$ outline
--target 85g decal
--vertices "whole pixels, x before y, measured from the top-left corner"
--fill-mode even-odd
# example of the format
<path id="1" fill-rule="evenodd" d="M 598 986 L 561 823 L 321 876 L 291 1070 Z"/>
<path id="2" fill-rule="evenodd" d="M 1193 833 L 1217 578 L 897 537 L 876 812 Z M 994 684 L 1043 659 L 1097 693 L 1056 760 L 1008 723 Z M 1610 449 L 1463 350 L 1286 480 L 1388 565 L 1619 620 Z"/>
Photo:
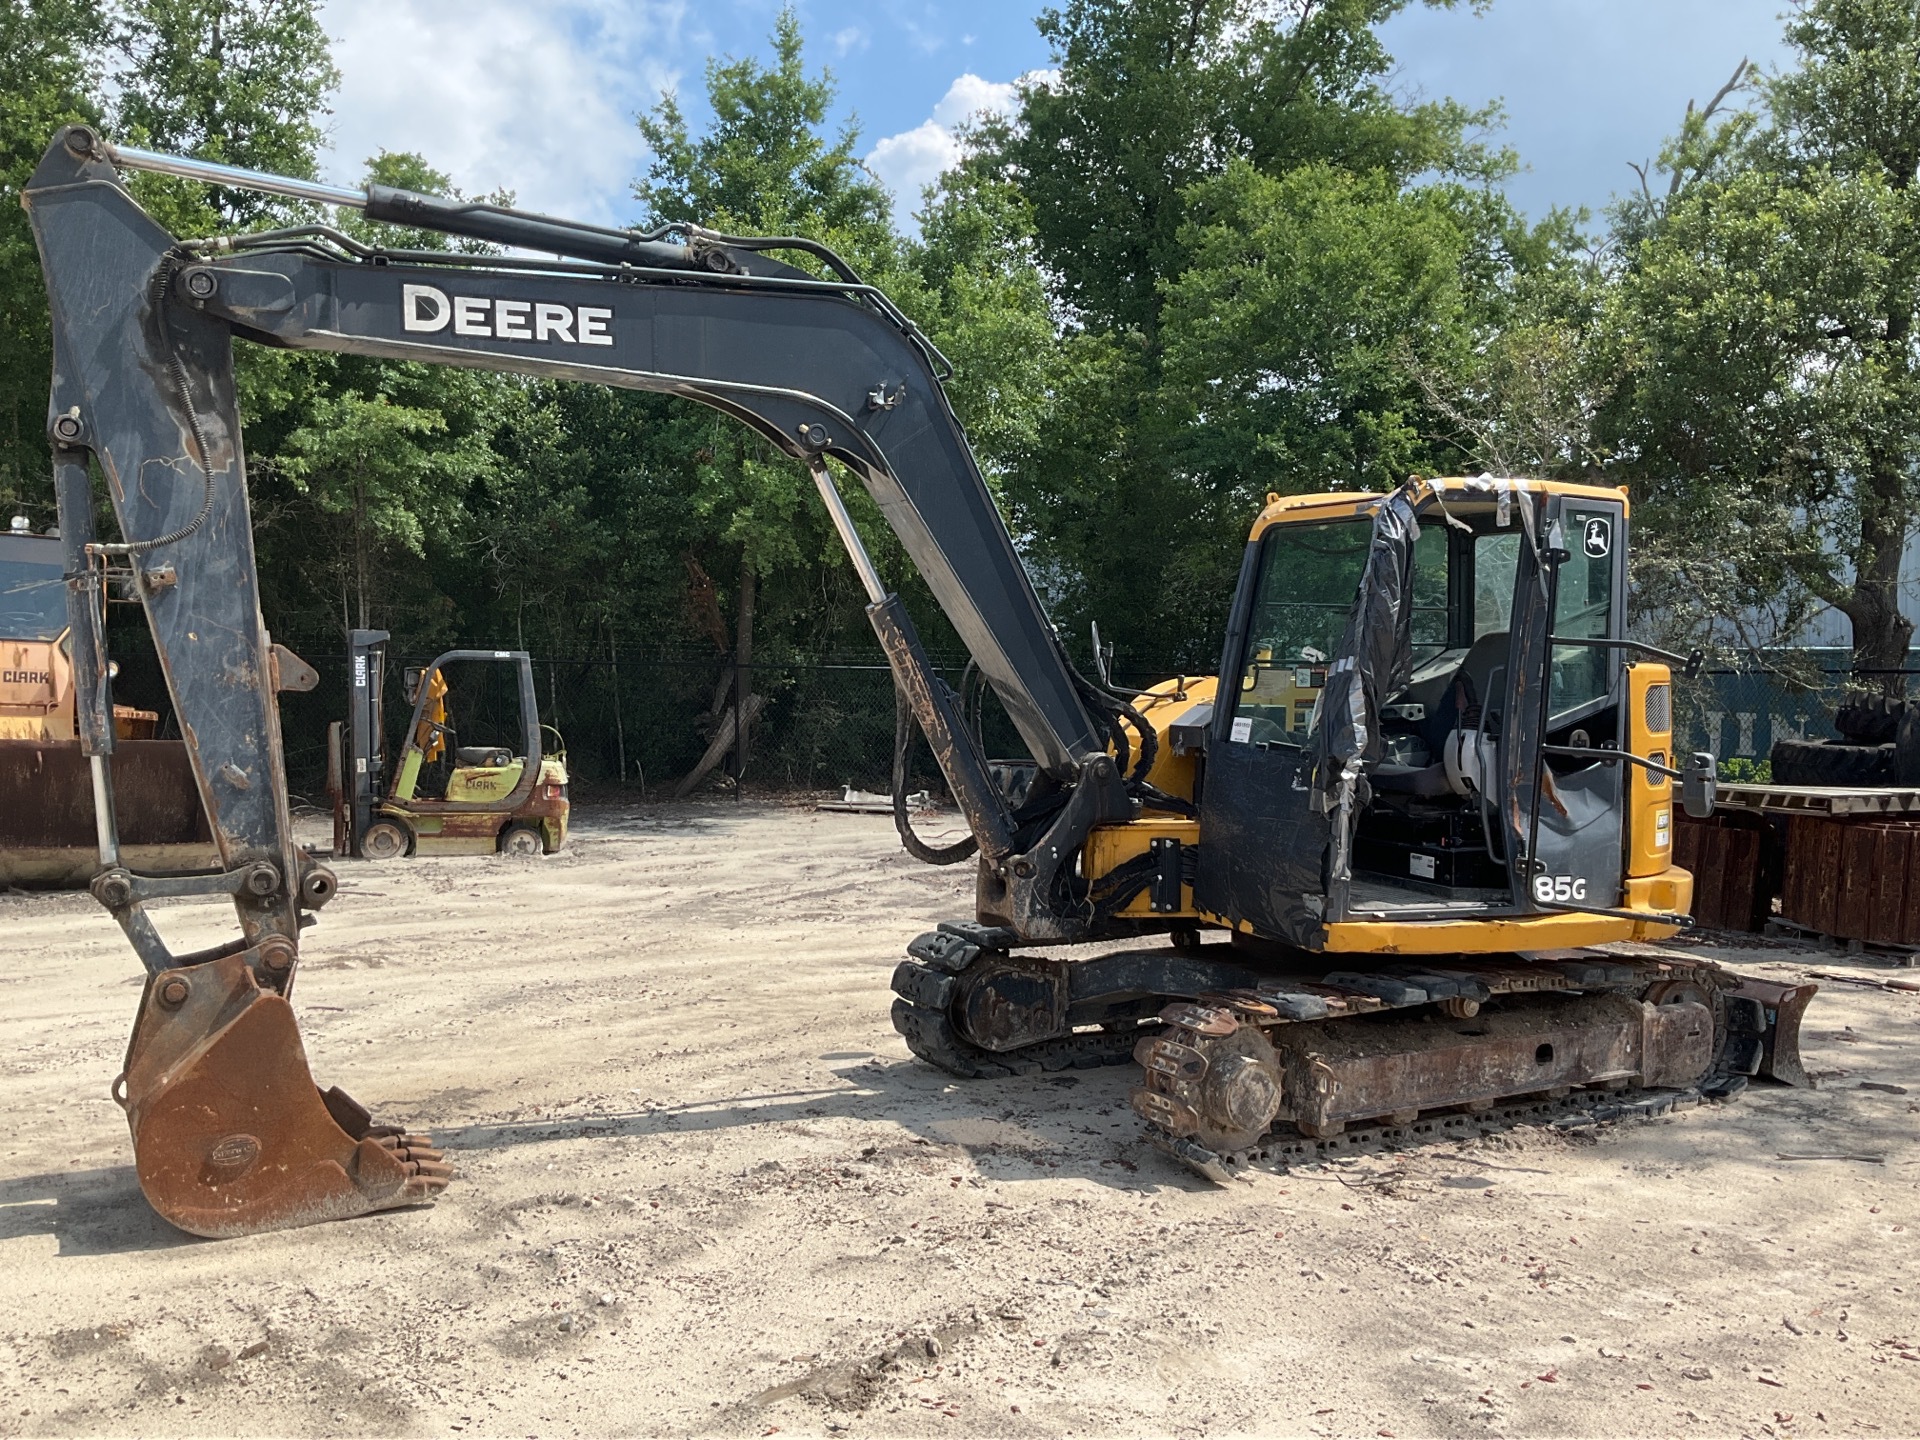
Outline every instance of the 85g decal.
<path id="1" fill-rule="evenodd" d="M 1532 884 L 1534 897 L 1538 902 L 1561 903 L 1584 902 L 1587 894 L 1587 882 L 1585 877 L 1541 874 L 1534 877 Z"/>

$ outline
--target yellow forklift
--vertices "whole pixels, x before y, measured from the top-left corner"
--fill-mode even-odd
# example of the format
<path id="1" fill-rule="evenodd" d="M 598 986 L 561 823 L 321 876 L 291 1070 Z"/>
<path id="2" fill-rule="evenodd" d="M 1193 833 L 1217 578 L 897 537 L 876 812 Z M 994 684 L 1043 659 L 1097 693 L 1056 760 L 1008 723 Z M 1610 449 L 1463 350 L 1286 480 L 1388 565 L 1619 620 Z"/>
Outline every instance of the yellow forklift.
<path id="1" fill-rule="evenodd" d="M 413 708 L 397 764 L 389 761 L 383 720 L 389 632 L 355 629 L 349 633 L 348 719 L 328 727 L 328 788 L 333 806 L 335 855 L 380 861 L 407 855 L 509 854 L 531 856 L 555 853 L 565 844 L 570 810 L 564 752 L 557 731 L 539 722 L 530 656 L 524 651 L 454 650 L 404 674 L 405 696 Z M 517 668 L 520 745 L 463 745 L 449 715 L 447 667 L 464 662 L 507 663 Z M 555 753 L 543 754 L 542 730 L 554 735 Z"/>

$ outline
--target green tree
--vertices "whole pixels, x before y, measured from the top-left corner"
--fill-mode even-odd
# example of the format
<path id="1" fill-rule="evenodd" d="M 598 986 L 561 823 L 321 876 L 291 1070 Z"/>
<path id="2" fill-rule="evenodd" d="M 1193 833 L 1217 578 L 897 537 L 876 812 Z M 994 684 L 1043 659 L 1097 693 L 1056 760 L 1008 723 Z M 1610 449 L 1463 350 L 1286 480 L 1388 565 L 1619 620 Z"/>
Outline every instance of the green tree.
<path id="1" fill-rule="evenodd" d="M 919 216 L 921 238 L 908 257 L 920 291 L 914 315 L 954 365 L 948 391 L 989 482 L 997 490 L 1005 473 L 1046 446 L 1053 385 L 1063 357 L 1050 301 L 1034 249 L 1031 207 L 1024 193 L 991 157 L 1004 142 L 1006 121 L 988 117 L 972 132 L 968 155 L 926 194 Z"/>
<path id="2" fill-rule="evenodd" d="M 1900 561 L 1920 490 L 1920 380 L 1914 354 L 1920 299 L 1920 220 L 1913 189 L 1920 162 L 1920 15 L 1908 0 L 1807 0 L 1785 27 L 1797 62 L 1754 83 L 1759 107 L 1708 124 L 1692 119 L 1661 157 L 1668 193 L 1644 196 L 1620 215 L 1625 271 L 1610 309 L 1611 365 L 1619 379 L 1600 418 L 1619 473 L 1634 482 L 1645 520 L 1706 567 L 1728 551 L 1742 556 L 1730 601 L 1797 616 L 1796 597 L 1831 606 L 1851 621 L 1855 668 L 1892 673 L 1905 665 L 1914 626 L 1899 606 Z"/>
<path id="3" fill-rule="evenodd" d="M 42 525 L 52 522 L 46 418 L 51 358 L 46 294 L 27 214 L 20 205 L 20 193 L 57 128 L 71 122 L 99 123 L 97 48 L 106 28 L 95 0 L 12 0 L 0 8 L 0 503 L 8 514 L 23 511 Z"/>
<path id="4" fill-rule="evenodd" d="M 313 178 L 328 112 L 327 99 L 339 81 L 315 0 L 121 0 L 114 32 L 119 96 L 114 118 L 117 137 L 128 143 L 296 177 Z M 288 210 L 286 202 L 264 195 L 143 174 L 132 185 L 144 206 L 177 234 L 202 234 L 226 228 L 255 226 Z"/>
<path id="5" fill-rule="evenodd" d="M 835 91 L 830 73 L 808 74 L 798 17 L 788 8 L 775 21 L 771 65 L 752 58 L 709 62 L 704 80 L 713 122 L 699 135 L 692 134 L 675 97 L 670 94 L 639 125 L 653 153 L 649 169 L 633 189 L 653 225 L 688 220 L 714 229 L 761 235 L 794 235 L 827 243 L 882 287 L 896 292 L 913 281 L 892 228 L 889 196 L 856 158 L 857 127 L 851 120 L 831 139 L 823 131 Z M 732 595 L 735 671 L 720 689 L 737 682 L 739 710 L 749 710 L 757 631 L 768 619 L 791 635 L 818 624 L 821 581 L 844 570 L 804 469 L 738 425 L 713 417 L 692 477 L 691 508 L 701 525 L 703 540 L 692 549 L 731 556 L 732 564 L 708 567 L 735 576 Z"/>
<path id="6" fill-rule="evenodd" d="M 247 422 L 256 510 L 262 512 L 263 567 L 283 577 L 271 594 L 277 621 L 305 631 L 327 604 L 340 625 L 391 627 L 407 644 L 445 636 L 450 620 L 446 589 L 423 607 L 418 569 L 433 553 L 466 557 L 472 517 L 485 485 L 502 480 L 503 463 L 495 442 L 503 427 L 529 423 L 529 385 L 512 377 L 448 367 L 315 352 L 285 352 L 246 347 L 239 377 Z M 384 152 L 369 162 L 365 181 L 458 196 L 448 178 L 415 154 Z M 341 212 L 335 222 L 365 242 L 425 249 L 447 249 L 446 236 L 371 223 L 356 212 Z"/>
<path id="7" fill-rule="evenodd" d="M 1022 196 L 1027 234 L 1008 243 L 1044 276 L 1058 332 L 1035 414 L 1046 442 L 1011 458 L 1002 486 L 1009 512 L 1039 558 L 1039 576 L 1058 616 L 1076 636 L 1092 618 L 1118 642 L 1123 664 L 1211 665 L 1252 507 L 1266 491 L 1388 480 L 1451 450 L 1416 380 L 1420 366 L 1457 365 L 1488 328 L 1514 267 L 1539 250 L 1487 186 L 1510 168 L 1511 157 L 1472 138 L 1496 112 L 1396 99 L 1377 27 L 1409 0 L 1073 0 L 1040 18 L 1059 70 L 1026 90 L 1016 123 L 979 129 L 976 155 Z M 1265 257 L 1267 244 L 1282 246 L 1295 267 Z"/>
<path id="8" fill-rule="evenodd" d="M 1196 471 L 1223 478 L 1221 488 L 1243 507 L 1265 490 L 1389 489 L 1430 455 L 1415 368 L 1458 371 L 1473 340 L 1473 259 L 1481 228 L 1445 187 L 1403 190 L 1381 169 L 1355 174 L 1322 163 L 1271 176 L 1238 162 L 1189 194 L 1194 219 L 1182 233 L 1190 267 L 1166 286 L 1169 393 L 1183 395 L 1192 418 L 1183 450 Z"/>
<path id="9" fill-rule="evenodd" d="M 706 100 L 714 115 L 710 127 L 697 137 L 690 132 L 675 96 L 670 93 L 638 124 L 653 153 L 647 174 L 633 189 L 654 224 L 687 219 L 716 229 L 739 224 L 757 234 L 797 233 L 815 239 L 834 237 L 847 249 L 851 240 L 884 253 L 892 247 L 888 194 L 857 160 L 858 126 L 851 118 L 831 140 L 822 132 L 836 91 L 830 72 L 806 73 L 803 35 L 795 10 L 782 10 L 772 33 L 772 65 L 751 58 L 709 61 L 705 73 Z"/>
<path id="10" fill-rule="evenodd" d="M 1446 369 L 1411 354 L 1412 375 L 1446 441 L 1470 472 L 1604 482 L 1605 455 L 1593 427 L 1606 378 L 1598 371 L 1599 318 L 1613 279 L 1604 248 L 1582 238 L 1577 214 L 1555 213 L 1527 241 L 1528 259 L 1516 268 L 1498 306 L 1477 325 L 1469 354 L 1449 356 L 1456 364 Z"/>
<path id="11" fill-rule="evenodd" d="M 1498 175 L 1508 160 L 1471 142 L 1470 128 L 1493 117 L 1449 102 L 1405 105 L 1387 87 L 1393 65 L 1376 28 L 1412 0 L 1072 0 L 1040 15 L 1039 28 L 1052 45 L 1059 76 L 1031 85 L 1004 153 L 1032 204 L 1039 257 L 1059 279 L 1061 300 L 1089 326 L 1140 330 L 1152 344 L 1162 301 L 1160 287 L 1187 266 L 1181 241 L 1190 185 L 1221 173 L 1236 159 L 1270 175 L 1317 162 L 1356 172 L 1381 170 L 1400 182 L 1427 171 Z"/>

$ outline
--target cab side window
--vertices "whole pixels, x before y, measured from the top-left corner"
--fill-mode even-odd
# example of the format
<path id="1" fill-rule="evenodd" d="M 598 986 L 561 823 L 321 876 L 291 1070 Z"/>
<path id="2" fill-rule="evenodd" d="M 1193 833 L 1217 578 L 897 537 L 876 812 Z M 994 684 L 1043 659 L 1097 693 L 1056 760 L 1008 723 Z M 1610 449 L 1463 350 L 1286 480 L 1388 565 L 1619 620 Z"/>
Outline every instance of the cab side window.
<path id="1" fill-rule="evenodd" d="M 1617 514 L 1606 510 L 1585 510 L 1569 505 L 1563 518 L 1568 555 L 1557 565 L 1553 634 L 1569 638 L 1608 638 L 1612 622 L 1615 596 Z M 1564 645 L 1553 647 L 1548 709 L 1554 717 L 1564 717 L 1603 700 L 1611 693 L 1615 654 L 1605 647 Z"/>

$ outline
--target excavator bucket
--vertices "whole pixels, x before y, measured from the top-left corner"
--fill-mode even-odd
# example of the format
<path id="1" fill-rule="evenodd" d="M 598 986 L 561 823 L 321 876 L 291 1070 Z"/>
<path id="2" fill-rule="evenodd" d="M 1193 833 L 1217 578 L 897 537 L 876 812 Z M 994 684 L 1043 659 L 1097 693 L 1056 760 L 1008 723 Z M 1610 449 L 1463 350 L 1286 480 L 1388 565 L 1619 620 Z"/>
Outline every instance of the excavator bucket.
<path id="1" fill-rule="evenodd" d="M 322 1093 L 312 1080 L 291 1006 L 281 995 L 258 986 L 244 956 L 236 955 L 163 972 L 148 979 L 116 1097 L 128 1113 L 141 1189 L 162 1218 L 193 1235 L 222 1238 L 298 1226 L 431 1201 L 450 1181 L 452 1169 L 426 1138 L 371 1123 L 370 1114 L 336 1088 Z"/>

